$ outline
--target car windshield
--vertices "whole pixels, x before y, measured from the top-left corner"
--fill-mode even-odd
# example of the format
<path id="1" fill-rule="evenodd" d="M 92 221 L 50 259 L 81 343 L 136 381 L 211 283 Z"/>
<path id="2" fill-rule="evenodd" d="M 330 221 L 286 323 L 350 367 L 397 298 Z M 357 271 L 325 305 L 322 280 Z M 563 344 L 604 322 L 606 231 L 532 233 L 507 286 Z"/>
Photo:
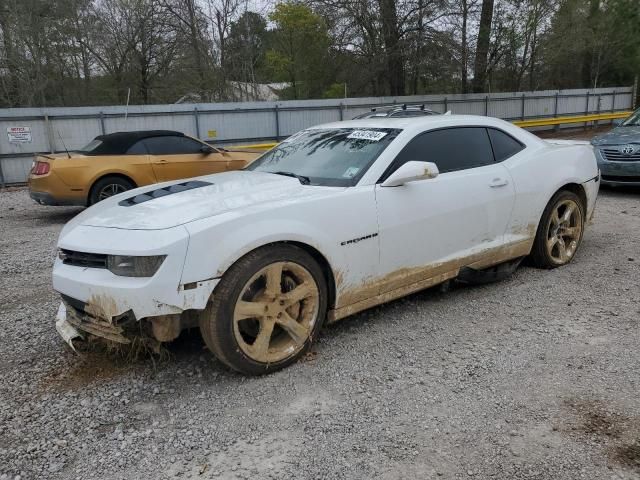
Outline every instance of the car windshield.
<path id="1" fill-rule="evenodd" d="M 104 143 L 100 140 L 98 139 L 94 139 L 82 148 L 77 150 L 76 151 L 84 153 L 88 153 L 92 152 L 103 144 Z"/>
<path id="2" fill-rule="evenodd" d="M 304 183 L 327 186 L 351 186 L 355 185 L 381 153 L 397 136 L 402 131 L 398 129 L 377 128 L 335 128 L 331 129 L 316 129 L 304 130 L 290 137 L 252 163 L 247 170 L 275 173 L 283 175 L 297 176 Z"/>
<path id="3" fill-rule="evenodd" d="M 637 110 L 630 116 L 620 125 L 624 126 L 640 126 L 640 109 L 638 110 Z"/>

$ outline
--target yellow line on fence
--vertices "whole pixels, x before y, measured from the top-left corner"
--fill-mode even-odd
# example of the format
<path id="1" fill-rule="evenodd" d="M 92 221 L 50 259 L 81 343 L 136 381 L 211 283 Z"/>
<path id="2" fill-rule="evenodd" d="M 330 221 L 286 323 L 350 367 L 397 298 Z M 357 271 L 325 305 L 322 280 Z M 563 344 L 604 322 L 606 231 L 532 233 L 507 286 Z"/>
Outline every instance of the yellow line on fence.
<path id="1" fill-rule="evenodd" d="M 551 126 L 565 124 L 584 123 L 611 120 L 627 117 L 633 112 L 629 111 L 624 112 L 606 113 L 575 116 L 558 117 L 512 121 L 512 123 L 520 127 L 525 128 L 544 126 Z M 268 150 L 278 145 L 278 141 L 269 143 L 254 144 L 229 147 L 231 149 Z"/>

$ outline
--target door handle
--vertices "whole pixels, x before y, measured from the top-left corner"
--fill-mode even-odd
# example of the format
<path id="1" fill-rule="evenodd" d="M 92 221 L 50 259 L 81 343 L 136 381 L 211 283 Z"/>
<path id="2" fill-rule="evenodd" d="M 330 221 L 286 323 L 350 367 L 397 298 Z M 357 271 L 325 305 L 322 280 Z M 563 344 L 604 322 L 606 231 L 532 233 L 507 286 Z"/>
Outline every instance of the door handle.
<path id="1" fill-rule="evenodd" d="M 168 160 L 164 159 L 159 159 L 157 163 L 160 163 L 165 164 L 163 163 L 168 163 Z"/>
<path id="2" fill-rule="evenodd" d="M 491 188 L 495 188 L 505 186 L 508 184 L 508 180 L 504 178 L 496 177 L 491 181 L 489 185 Z"/>

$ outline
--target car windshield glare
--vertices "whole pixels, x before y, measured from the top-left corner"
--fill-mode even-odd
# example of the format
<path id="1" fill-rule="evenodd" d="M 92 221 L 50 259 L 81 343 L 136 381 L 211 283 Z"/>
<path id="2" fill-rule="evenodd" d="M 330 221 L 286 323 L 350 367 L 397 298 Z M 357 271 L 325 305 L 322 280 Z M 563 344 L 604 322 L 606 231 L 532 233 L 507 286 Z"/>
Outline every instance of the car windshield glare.
<path id="1" fill-rule="evenodd" d="M 302 131 L 290 137 L 252 163 L 246 170 L 294 175 L 307 178 L 310 185 L 337 186 L 354 186 L 387 146 L 394 140 L 401 131 L 400 129 L 379 128 L 363 128 L 352 128 L 312 129 Z"/>
<path id="2" fill-rule="evenodd" d="M 640 110 L 636 110 L 633 114 L 626 119 L 624 121 L 621 125 L 624 126 L 639 126 L 640 124 Z"/>

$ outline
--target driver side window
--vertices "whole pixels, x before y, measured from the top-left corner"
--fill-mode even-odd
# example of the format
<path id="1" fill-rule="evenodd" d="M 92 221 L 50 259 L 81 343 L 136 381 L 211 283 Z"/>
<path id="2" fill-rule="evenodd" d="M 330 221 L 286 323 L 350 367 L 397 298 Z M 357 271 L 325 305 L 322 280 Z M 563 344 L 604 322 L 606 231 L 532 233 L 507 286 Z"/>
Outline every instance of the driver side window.
<path id="1" fill-rule="evenodd" d="M 494 157 L 488 134 L 484 127 L 460 127 L 456 128 L 449 128 L 426 132 L 418 135 L 408 143 L 398 155 L 390 168 L 384 175 L 382 180 L 386 179 L 394 171 L 408 161 L 417 161 L 432 162 L 437 165 L 440 173 L 450 172 L 489 165 L 494 163 Z"/>

